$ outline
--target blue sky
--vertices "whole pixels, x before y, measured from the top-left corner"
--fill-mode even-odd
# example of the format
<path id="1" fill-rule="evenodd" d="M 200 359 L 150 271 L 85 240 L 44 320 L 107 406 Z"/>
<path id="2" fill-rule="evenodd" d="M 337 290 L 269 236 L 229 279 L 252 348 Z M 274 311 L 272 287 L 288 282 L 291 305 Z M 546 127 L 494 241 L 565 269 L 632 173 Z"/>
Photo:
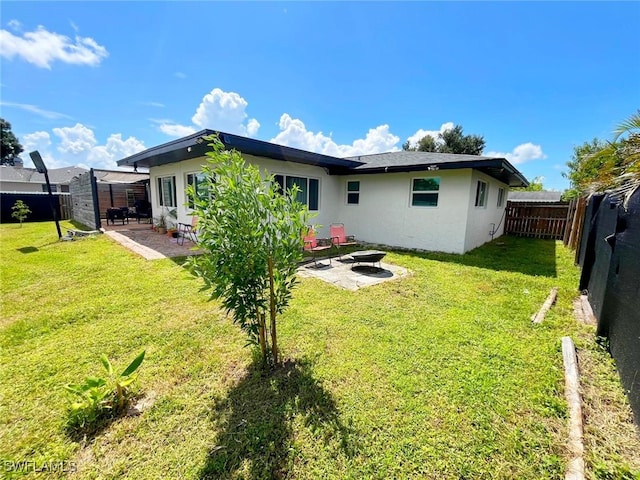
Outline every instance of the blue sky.
<path id="1" fill-rule="evenodd" d="M 117 159 L 203 128 L 212 128 L 338 156 L 373 153 L 399 149 L 405 141 L 460 123 L 466 133 L 483 135 L 486 141 L 485 154 L 507 156 L 529 179 L 543 175 L 545 187 L 561 190 L 569 186 L 561 174 L 575 146 L 595 137 L 609 139 L 614 126 L 640 108 L 640 2 L 495 2 L 322 3 L 114 2 L 2 2 L 0 33 L 0 109 L 27 150 L 39 149 L 50 168 L 69 164 L 113 168 Z"/>

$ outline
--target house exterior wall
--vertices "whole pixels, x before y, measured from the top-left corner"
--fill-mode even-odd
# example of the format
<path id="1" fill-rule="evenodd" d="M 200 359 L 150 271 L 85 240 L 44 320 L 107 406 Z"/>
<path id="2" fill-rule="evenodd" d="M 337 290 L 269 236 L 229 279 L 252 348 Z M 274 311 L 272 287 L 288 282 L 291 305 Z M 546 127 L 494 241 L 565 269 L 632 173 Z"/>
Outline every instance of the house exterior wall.
<path id="1" fill-rule="evenodd" d="M 259 167 L 261 172 L 265 177 L 265 169 L 271 174 L 291 175 L 319 179 L 319 210 L 313 213 L 317 214 L 310 222 L 314 224 L 322 224 L 318 237 L 328 236 L 329 223 L 334 222 L 336 216 L 338 203 L 336 199 L 339 195 L 339 186 L 337 177 L 328 175 L 323 168 L 290 162 L 286 162 L 243 154 L 243 158 L 250 163 Z M 163 209 L 159 204 L 158 185 L 158 177 L 171 176 L 176 176 L 176 189 L 178 222 L 191 223 L 191 219 L 189 215 L 192 210 L 187 207 L 186 186 L 186 174 L 200 172 L 202 167 L 208 160 L 204 157 L 168 164 L 150 168 L 151 202 L 154 216 L 158 215 Z"/>
<path id="2" fill-rule="evenodd" d="M 496 238 L 502 235 L 504 230 L 504 214 L 507 202 L 507 197 L 509 189 L 508 185 L 502 183 L 478 171 L 473 170 L 469 187 L 469 197 L 464 246 L 465 252 L 473 249 L 491 240 L 491 234 L 492 228 L 497 228 L 492 238 Z M 484 207 L 475 207 L 477 185 L 478 181 L 483 181 L 487 183 L 488 193 Z M 499 188 L 504 188 L 502 206 L 497 206 Z"/>
<path id="3" fill-rule="evenodd" d="M 311 222 L 319 226 L 317 238 L 328 237 L 330 223 L 344 223 L 347 235 L 354 235 L 361 241 L 397 247 L 462 254 L 490 240 L 491 224 L 500 225 L 493 238 L 501 236 L 505 221 L 500 221 L 506 207 L 508 186 L 473 169 L 445 170 L 402 173 L 358 174 L 339 176 L 329 176 L 323 168 L 290 162 L 286 162 L 243 154 L 246 160 L 259 167 L 262 173 L 292 175 L 319 179 L 319 208 Z M 203 157 L 150 168 L 151 202 L 155 217 L 162 211 L 157 190 L 158 177 L 175 176 L 178 222 L 191 223 L 185 190 L 187 174 L 200 172 L 207 159 Z M 413 178 L 440 178 L 437 206 L 413 206 L 411 201 Z M 478 180 L 484 180 L 489 188 L 485 207 L 475 207 L 476 184 Z M 356 180 L 360 182 L 359 203 L 355 205 L 347 203 L 347 181 Z M 497 207 L 498 188 L 504 188 L 503 206 Z"/>
<path id="4" fill-rule="evenodd" d="M 455 253 L 464 253 L 467 218 L 470 190 L 471 168 L 460 170 L 451 170 L 365 175 L 351 175 L 342 177 L 340 192 L 340 208 L 333 222 L 344 223 L 347 234 L 355 235 L 358 240 L 392 246 Z M 435 178 L 440 178 L 437 207 L 411 205 L 411 191 L 414 178 Z M 351 180 L 360 180 L 359 205 L 347 205 L 346 196 L 347 182 Z"/>

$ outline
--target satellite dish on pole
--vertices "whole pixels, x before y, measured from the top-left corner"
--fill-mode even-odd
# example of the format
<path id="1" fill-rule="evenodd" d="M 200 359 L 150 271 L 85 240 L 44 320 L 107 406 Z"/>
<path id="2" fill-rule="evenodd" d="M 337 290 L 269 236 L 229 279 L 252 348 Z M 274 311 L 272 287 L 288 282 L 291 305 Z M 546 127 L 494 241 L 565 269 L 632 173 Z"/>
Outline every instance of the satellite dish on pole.
<path id="1" fill-rule="evenodd" d="M 47 187 L 50 205 L 55 223 L 59 239 L 61 239 L 62 235 L 59 223 L 58 216 L 58 210 L 55 204 L 54 205 L 53 195 L 48 175 L 47 169 L 41 156 L 38 151 L 34 151 L 29 153 L 30 156 L 38 173 L 44 174 Z"/>

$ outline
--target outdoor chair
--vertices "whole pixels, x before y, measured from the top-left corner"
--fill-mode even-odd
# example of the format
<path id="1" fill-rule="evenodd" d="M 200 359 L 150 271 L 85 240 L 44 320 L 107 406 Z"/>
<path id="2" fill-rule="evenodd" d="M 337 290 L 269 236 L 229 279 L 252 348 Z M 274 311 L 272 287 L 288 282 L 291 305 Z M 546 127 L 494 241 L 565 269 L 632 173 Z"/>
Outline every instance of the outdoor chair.
<path id="1" fill-rule="evenodd" d="M 341 247 L 345 247 L 359 245 L 354 236 L 345 234 L 344 224 L 340 223 L 335 223 L 330 225 L 330 235 L 332 243 L 337 249 L 339 256 L 340 261 L 342 257 L 341 251 Z"/>
<path id="2" fill-rule="evenodd" d="M 189 237 L 189 240 L 196 244 L 197 244 L 197 230 L 198 216 L 191 216 L 191 224 L 178 222 L 178 234 L 177 243 L 180 245 L 184 245 L 184 241 L 185 237 Z"/>
<path id="3" fill-rule="evenodd" d="M 330 249 L 332 248 L 332 244 L 330 239 L 317 239 L 315 231 L 313 227 L 309 227 L 306 232 L 305 236 L 303 238 L 304 245 L 303 248 L 305 252 L 311 253 L 314 262 L 314 266 L 318 267 L 317 259 L 317 255 L 322 252 L 328 251 L 329 253 L 327 256 L 331 266 L 331 260 Z"/>
<path id="4" fill-rule="evenodd" d="M 147 219 L 151 222 L 152 215 L 151 204 L 145 199 L 139 199 L 134 202 L 133 213 L 132 217 L 136 218 L 139 224 L 141 218 Z"/>

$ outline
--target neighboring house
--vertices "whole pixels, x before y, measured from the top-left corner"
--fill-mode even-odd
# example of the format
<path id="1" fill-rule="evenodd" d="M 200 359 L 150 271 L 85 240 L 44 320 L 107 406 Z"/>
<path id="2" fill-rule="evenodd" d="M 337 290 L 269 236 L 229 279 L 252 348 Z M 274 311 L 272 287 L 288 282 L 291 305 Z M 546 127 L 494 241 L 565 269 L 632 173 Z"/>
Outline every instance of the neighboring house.
<path id="1" fill-rule="evenodd" d="M 0 191 L 5 192 L 48 192 L 44 174 L 40 174 L 33 168 L 25 168 L 14 166 L 2 165 L 0 168 Z M 69 192 L 69 184 L 72 178 L 88 171 L 86 169 L 78 167 L 63 167 L 48 170 L 49 181 L 53 192 Z"/>
<path id="2" fill-rule="evenodd" d="M 555 191 L 509 191 L 508 200 L 515 202 L 538 203 L 557 203 L 562 201 L 561 199 L 562 193 Z"/>
<path id="3" fill-rule="evenodd" d="M 524 176 L 504 158 L 402 151 L 347 158 L 333 157 L 221 132 L 220 138 L 227 148 L 233 148 L 243 153 L 245 160 L 274 175 L 277 182 L 287 187 L 296 184 L 302 189 L 298 197 L 317 215 L 312 221 L 322 226 L 317 237 L 327 236 L 330 223 L 344 223 L 347 231 L 361 241 L 399 247 L 456 253 L 464 253 L 502 234 L 504 213 L 509 187 L 527 186 Z M 152 209 L 157 213 L 164 208 L 177 208 L 179 222 L 190 223 L 190 210 L 185 192 L 186 185 L 193 184 L 197 191 L 206 152 L 211 150 L 201 138 L 215 132 L 204 130 L 189 136 L 154 147 L 119 161 L 118 166 L 149 167 Z"/>

